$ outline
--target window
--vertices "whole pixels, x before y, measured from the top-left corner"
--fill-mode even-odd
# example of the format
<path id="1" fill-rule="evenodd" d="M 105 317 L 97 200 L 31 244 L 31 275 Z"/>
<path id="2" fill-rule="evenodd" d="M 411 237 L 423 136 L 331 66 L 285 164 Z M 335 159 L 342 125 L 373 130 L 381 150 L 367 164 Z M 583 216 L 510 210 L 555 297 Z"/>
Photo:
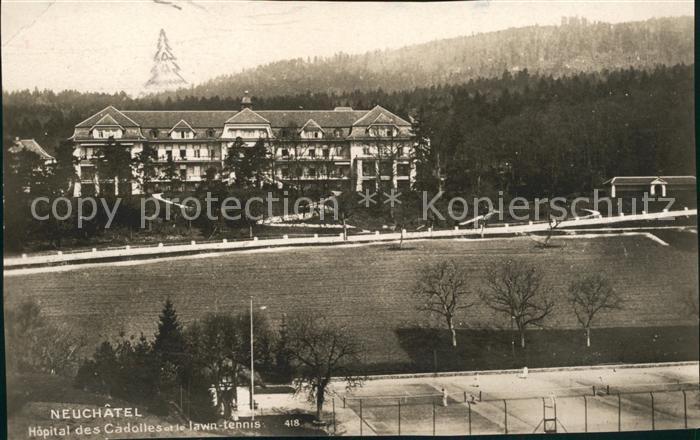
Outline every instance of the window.
<path id="1" fill-rule="evenodd" d="M 180 132 L 180 138 L 184 139 L 186 134 L 184 131 L 180 131 L 179 134 Z"/>
<path id="2" fill-rule="evenodd" d="M 80 169 L 80 174 L 81 180 L 87 180 L 91 181 L 94 180 L 95 174 L 95 172 L 94 167 L 90 166 L 81 166 Z"/>
<path id="3" fill-rule="evenodd" d="M 370 155 L 370 150 L 369 146 L 364 146 L 363 149 L 363 155 Z"/>
<path id="4" fill-rule="evenodd" d="M 384 161 L 380 162 L 380 171 L 381 175 L 386 176 L 391 176 L 392 174 L 393 166 L 392 162 L 388 161 Z"/>
<path id="5" fill-rule="evenodd" d="M 324 148 L 322 151 L 323 153 L 323 157 L 326 159 L 330 158 L 330 150 L 328 148 Z"/>
<path id="6" fill-rule="evenodd" d="M 180 169 L 179 172 L 180 176 L 180 180 L 187 180 L 187 170 L 186 168 L 184 169 Z"/>
<path id="7" fill-rule="evenodd" d="M 398 164 L 397 167 L 397 174 L 400 176 L 408 176 L 410 173 L 410 165 L 408 164 Z"/>
<path id="8" fill-rule="evenodd" d="M 316 169 L 314 168 L 309 168 L 308 171 L 308 175 L 313 178 L 317 177 L 316 176 Z"/>
<path id="9" fill-rule="evenodd" d="M 196 158 L 200 158 L 200 150 L 201 149 L 197 148 L 195 149 L 194 150 L 194 157 Z"/>
<path id="10" fill-rule="evenodd" d="M 166 150 L 166 160 L 170 161 L 171 159 L 172 161 L 172 150 Z"/>
<path id="11" fill-rule="evenodd" d="M 158 136 L 158 130 L 156 129 L 151 129 L 150 132 L 152 138 L 157 138 Z"/>
<path id="12" fill-rule="evenodd" d="M 316 155 L 315 149 L 311 148 L 313 149 L 309 149 L 308 155 L 313 158 L 317 156 Z"/>
<path id="13" fill-rule="evenodd" d="M 286 168 L 281 168 L 281 176 L 283 179 L 287 179 L 289 176 L 289 170 Z"/>
<path id="14" fill-rule="evenodd" d="M 319 137 L 320 133 L 317 131 L 315 131 L 314 134 L 314 138 L 319 138 L 320 136 Z"/>
<path id="15" fill-rule="evenodd" d="M 404 148 L 402 147 L 398 147 L 397 150 L 397 155 L 399 156 L 403 156 L 404 154 Z"/>
<path id="16" fill-rule="evenodd" d="M 186 159 L 186 149 L 180 149 L 180 158 L 182 159 Z"/>
<path id="17" fill-rule="evenodd" d="M 215 137 L 215 130 L 213 129 L 208 129 L 207 132 L 207 137 L 209 137 L 211 138 Z"/>
<path id="18" fill-rule="evenodd" d="M 338 138 L 342 136 L 342 130 L 340 129 L 335 129 L 334 134 L 334 136 Z"/>
<path id="19" fill-rule="evenodd" d="M 376 172 L 375 165 L 373 161 L 364 161 L 362 164 L 362 169 L 363 175 L 371 175 L 376 174 Z"/>
<path id="20" fill-rule="evenodd" d="M 289 157 L 289 151 L 286 149 L 282 149 L 281 152 L 282 157 L 286 158 Z"/>

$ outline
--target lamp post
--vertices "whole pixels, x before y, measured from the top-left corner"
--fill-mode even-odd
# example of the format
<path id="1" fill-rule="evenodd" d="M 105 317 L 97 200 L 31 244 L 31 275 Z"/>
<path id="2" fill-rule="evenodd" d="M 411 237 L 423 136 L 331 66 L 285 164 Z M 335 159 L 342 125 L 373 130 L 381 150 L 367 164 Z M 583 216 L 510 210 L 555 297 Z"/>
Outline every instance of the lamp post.
<path id="1" fill-rule="evenodd" d="M 254 391 L 254 343 L 253 320 L 253 298 L 251 295 L 250 300 L 250 353 L 251 357 L 250 370 L 250 398 L 251 420 L 254 420 L 255 414 Z M 266 306 L 262 306 L 258 309 L 262 310 L 266 309 Z"/>

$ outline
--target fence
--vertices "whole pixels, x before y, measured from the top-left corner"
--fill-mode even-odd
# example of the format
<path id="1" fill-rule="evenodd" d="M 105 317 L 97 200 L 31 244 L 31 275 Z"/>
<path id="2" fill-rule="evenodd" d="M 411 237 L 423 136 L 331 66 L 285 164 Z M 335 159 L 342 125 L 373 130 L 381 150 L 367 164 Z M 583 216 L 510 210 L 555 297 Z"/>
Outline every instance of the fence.
<path id="1" fill-rule="evenodd" d="M 575 392 L 551 394 L 547 396 L 516 398 L 495 398 L 484 393 L 472 394 L 465 392 L 459 395 L 442 396 L 442 394 L 346 397 L 342 398 L 342 407 L 351 409 L 357 416 L 359 434 L 394 435 L 447 435 L 522 434 L 540 432 L 594 432 L 693 428 L 700 427 L 700 390 L 697 383 L 675 383 L 665 386 L 640 384 L 622 387 L 600 386 L 586 387 L 587 394 L 579 394 Z"/>
<path id="2" fill-rule="evenodd" d="M 31 256 L 24 254 L 20 257 L 6 257 L 3 261 L 4 269 L 9 269 L 56 264 L 74 263 L 90 261 L 131 258 L 146 258 L 171 254 L 177 254 L 248 249 L 264 247 L 343 244 L 433 238 L 472 237 L 513 235 L 550 230 L 548 222 L 534 222 L 532 223 L 515 225 L 503 224 L 481 229 L 468 228 L 464 229 L 457 228 L 450 230 L 427 230 L 410 232 L 406 231 L 383 233 L 348 235 L 342 232 L 336 235 L 324 235 L 314 234 L 310 236 L 304 234 L 284 235 L 280 238 L 269 238 L 261 240 L 254 236 L 252 240 L 228 240 L 169 244 L 159 243 L 155 246 L 151 245 L 102 249 L 93 248 L 89 251 L 65 252 L 58 251 L 49 255 L 36 254 Z M 697 215 L 697 209 L 687 209 L 681 210 L 597 218 L 579 218 L 563 221 L 559 224 L 560 229 L 565 228 L 612 224 L 622 222 L 653 220 Z"/>

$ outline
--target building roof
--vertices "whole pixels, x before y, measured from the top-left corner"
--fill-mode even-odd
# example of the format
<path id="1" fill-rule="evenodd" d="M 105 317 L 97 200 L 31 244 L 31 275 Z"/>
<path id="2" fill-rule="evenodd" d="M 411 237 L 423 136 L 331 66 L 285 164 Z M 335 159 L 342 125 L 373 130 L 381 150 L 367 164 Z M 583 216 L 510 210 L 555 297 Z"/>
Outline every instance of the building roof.
<path id="1" fill-rule="evenodd" d="M 32 152 L 36 154 L 44 160 L 54 160 L 54 157 L 48 153 L 33 139 L 15 139 L 13 146 L 9 148 L 9 152 L 15 153 L 24 150 Z"/>
<path id="2" fill-rule="evenodd" d="M 237 113 L 226 121 L 226 124 L 268 124 L 271 122 L 254 111 L 249 108 L 245 108 Z"/>
<path id="3" fill-rule="evenodd" d="M 95 125 L 107 115 L 109 115 L 114 122 L 123 127 L 134 127 L 139 125 L 123 113 L 112 106 L 109 106 L 76 125 L 76 127 L 92 127 Z"/>
<path id="4" fill-rule="evenodd" d="M 349 127 L 355 125 L 369 125 L 382 115 L 381 120 L 401 126 L 410 126 L 408 122 L 377 105 L 373 110 L 354 110 L 350 108 L 342 107 L 332 110 L 262 110 L 254 111 L 248 108 L 241 110 L 197 111 L 171 110 L 165 111 L 135 110 L 118 110 L 111 106 L 104 109 L 80 123 L 75 127 L 91 127 L 108 114 L 115 122 L 125 127 L 158 128 L 165 128 L 170 129 L 180 121 L 184 120 L 194 128 L 221 128 L 226 122 L 233 123 L 268 123 L 274 128 L 281 128 L 293 126 L 302 127 L 311 119 L 321 127 Z"/>
<path id="5" fill-rule="evenodd" d="M 628 186 L 637 186 L 641 185 L 646 186 L 654 184 L 681 185 L 696 185 L 696 176 L 616 176 L 604 182 L 605 185 Z"/>
<path id="6" fill-rule="evenodd" d="M 369 110 L 355 110 L 349 107 L 337 107 L 333 110 L 254 110 L 247 108 L 240 110 L 216 110 L 212 111 L 192 110 L 119 110 L 111 105 L 76 125 L 76 131 L 71 139 L 85 139 L 89 137 L 87 130 L 98 124 L 119 124 L 125 131 L 124 138 L 166 139 L 171 130 L 179 124 L 186 123 L 196 134 L 198 138 L 216 138 L 220 137 L 225 124 L 269 125 L 273 132 L 280 130 L 292 128 L 299 130 L 305 126 L 311 126 L 326 131 L 331 131 L 336 136 L 351 139 L 367 137 L 366 130 L 372 123 L 393 124 L 403 132 L 410 127 L 410 123 L 379 106 Z M 156 130 L 158 135 L 154 136 L 152 130 Z"/>
<path id="7" fill-rule="evenodd" d="M 322 127 L 312 119 L 309 119 L 301 128 L 302 131 L 308 128 L 309 129 L 314 130 L 314 129 L 318 130 L 323 131 Z"/>
<path id="8" fill-rule="evenodd" d="M 121 127 L 123 128 L 114 118 L 111 114 L 107 113 L 94 124 L 93 127 L 98 126 L 112 126 Z"/>
<path id="9" fill-rule="evenodd" d="M 381 117 L 382 124 L 392 123 L 398 126 L 410 126 L 411 124 L 405 120 L 395 115 L 382 107 L 378 105 L 369 111 L 352 125 L 364 125 L 368 126 L 372 124 Z"/>
<path id="10" fill-rule="evenodd" d="M 180 130 L 184 129 L 192 131 L 194 131 L 194 130 L 189 123 L 183 119 L 180 120 L 180 121 L 171 128 L 170 132 L 180 129 Z"/>

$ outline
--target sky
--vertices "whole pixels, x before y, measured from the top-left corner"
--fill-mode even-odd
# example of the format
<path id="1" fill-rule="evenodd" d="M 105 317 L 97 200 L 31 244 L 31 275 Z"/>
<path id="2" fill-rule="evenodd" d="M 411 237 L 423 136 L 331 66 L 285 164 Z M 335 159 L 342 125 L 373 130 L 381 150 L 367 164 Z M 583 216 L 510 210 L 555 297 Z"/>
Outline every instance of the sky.
<path id="1" fill-rule="evenodd" d="M 329 56 L 340 51 L 351 54 L 521 26 L 559 24 L 562 17 L 579 16 L 590 20 L 614 23 L 666 16 L 694 16 L 693 1 L 499 1 L 424 3 L 264 2 L 173 0 L 85 1 L 4 1 L 0 2 L 2 54 L 2 84 L 4 91 L 28 88 L 109 92 L 124 91 L 132 95 L 138 94 L 149 77 L 160 29 L 164 29 L 183 76 L 190 84 L 197 84 L 222 74 L 228 74 L 276 60 L 301 57 Z"/>

